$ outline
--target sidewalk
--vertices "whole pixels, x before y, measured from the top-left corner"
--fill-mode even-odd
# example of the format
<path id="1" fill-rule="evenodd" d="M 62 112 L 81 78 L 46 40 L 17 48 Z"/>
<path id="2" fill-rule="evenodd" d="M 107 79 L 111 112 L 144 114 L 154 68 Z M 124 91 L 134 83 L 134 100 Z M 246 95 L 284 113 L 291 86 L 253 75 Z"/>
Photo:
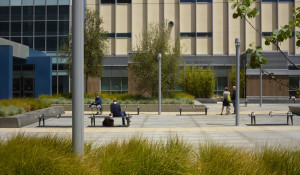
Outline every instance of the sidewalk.
<path id="1" fill-rule="evenodd" d="M 194 113 L 183 113 L 180 117 L 179 112 L 163 113 L 159 117 L 156 112 L 150 113 L 143 113 L 141 108 L 141 115 L 133 115 L 132 121 L 130 127 L 119 127 L 121 124 L 121 119 L 115 119 L 115 123 L 116 127 L 102 127 L 102 119 L 96 119 L 96 127 L 90 127 L 90 121 L 88 113 L 84 117 L 85 137 L 85 141 L 92 141 L 97 145 L 105 143 L 115 139 L 127 139 L 132 136 L 141 135 L 149 138 L 153 140 L 165 140 L 170 136 L 178 136 L 188 142 L 196 145 L 207 141 L 251 148 L 257 146 L 265 146 L 266 143 L 270 145 L 275 144 L 279 144 L 285 146 L 300 145 L 300 116 L 294 116 L 294 126 L 287 125 L 286 117 L 285 115 L 288 110 L 288 106 L 298 104 L 265 104 L 261 107 L 257 104 L 248 104 L 248 106 L 241 105 L 240 110 L 239 126 L 235 126 L 236 119 L 235 115 L 220 115 L 221 108 L 221 104 L 206 104 L 209 108 L 207 117 L 203 112 L 201 115 Z M 33 124 L 20 129 L 4 128 L 0 129 L 0 139 L 7 139 L 13 134 L 22 132 L 26 135 L 35 135 L 40 136 L 50 134 L 71 137 L 72 133 L 72 119 L 59 118 L 61 119 L 47 119 L 45 123 L 46 127 L 38 127 L 38 123 Z M 249 115 L 252 111 L 258 114 L 264 114 L 256 117 L 257 125 L 251 127 Z M 284 116 L 277 116 L 269 117 L 268 114 L 271 110 L 276 114 L 281 114 Z M 71 111 L 65 113 L 70 116 Z"/>

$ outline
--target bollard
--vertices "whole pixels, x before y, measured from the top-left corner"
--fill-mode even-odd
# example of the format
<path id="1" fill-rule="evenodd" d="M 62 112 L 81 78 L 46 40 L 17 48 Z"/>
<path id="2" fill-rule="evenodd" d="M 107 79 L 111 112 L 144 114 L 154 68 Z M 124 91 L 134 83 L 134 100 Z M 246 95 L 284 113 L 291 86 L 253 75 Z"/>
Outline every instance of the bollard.
<path id="1" fill-rule="evenodd" d="M 245 99 L 245 107 L 247 107 L 247 99 Z"/>
<path id="2" fill-rule="evenodd" d="M 137 111 L 137 115 L 139 115 L 140 109 L 140 107 L 138 105 Z"/>
<path id="3" fill-rule="evenodd" d="M 180 105 L 180 114 L 181 116 L 182 109 Z"/>
<path id="4" fill-rule="evenodd" d="M 207 115 L 208 109 L 206 105 L 205 106 L 205 115 Z"/>

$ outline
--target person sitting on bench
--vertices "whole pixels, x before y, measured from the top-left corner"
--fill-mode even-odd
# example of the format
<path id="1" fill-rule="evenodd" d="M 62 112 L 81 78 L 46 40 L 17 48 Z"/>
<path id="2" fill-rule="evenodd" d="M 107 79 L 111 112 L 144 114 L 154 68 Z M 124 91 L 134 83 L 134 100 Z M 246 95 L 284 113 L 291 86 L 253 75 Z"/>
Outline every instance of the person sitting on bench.
<path id="1" fill-rule="evenodd" d="M 125 110 L 124 112 L 123 110 L 122 112 L 121 107 L 118 103 L 117 105 L 117 101 L 114 97 L 113 102 L 112 104 L 111 102 L 110 109 L 111 113 L 113 117 L 122 117 L 126 116 Z M 123 125 L 125 125 L 125 121 L 123 118 L 122 121 Z"/>
<path id="2" fill-rule="evenodd" d="M 97 112 L 96 114 L 97 116 L 100 112 L 100 109 L 102 106 L 101 107 L 102 103 L 102 99 L 96 92 L 95 94 L 95 101 L 93 101 L 93 103 L 88 107 L 92 107 L 93 105 L 97 108 Z"/>

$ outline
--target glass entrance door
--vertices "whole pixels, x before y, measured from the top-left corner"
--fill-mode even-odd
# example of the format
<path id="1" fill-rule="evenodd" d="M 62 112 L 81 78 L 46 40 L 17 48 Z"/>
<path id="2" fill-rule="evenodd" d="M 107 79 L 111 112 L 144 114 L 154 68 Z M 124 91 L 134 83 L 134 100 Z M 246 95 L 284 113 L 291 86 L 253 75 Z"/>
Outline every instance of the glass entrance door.
<path id="1" fill-rule="evenodd" d="M 20 76 L 18 77 L 14 77 L 13 80 L 13 97 L 34 97 L 34 77 Z"/>

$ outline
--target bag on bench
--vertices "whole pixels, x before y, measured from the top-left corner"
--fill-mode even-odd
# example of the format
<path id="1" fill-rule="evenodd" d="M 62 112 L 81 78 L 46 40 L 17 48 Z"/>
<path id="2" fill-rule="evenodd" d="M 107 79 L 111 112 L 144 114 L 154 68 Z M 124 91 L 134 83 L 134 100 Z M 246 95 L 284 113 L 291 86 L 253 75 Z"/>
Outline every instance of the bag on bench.
<path id="1" fill-rule="evenodd" d="M 113 119 L 109 117 L 105 117 L 103 123 L 102 121 L 103 126 L 114 126 L 114 120 Z"/>

